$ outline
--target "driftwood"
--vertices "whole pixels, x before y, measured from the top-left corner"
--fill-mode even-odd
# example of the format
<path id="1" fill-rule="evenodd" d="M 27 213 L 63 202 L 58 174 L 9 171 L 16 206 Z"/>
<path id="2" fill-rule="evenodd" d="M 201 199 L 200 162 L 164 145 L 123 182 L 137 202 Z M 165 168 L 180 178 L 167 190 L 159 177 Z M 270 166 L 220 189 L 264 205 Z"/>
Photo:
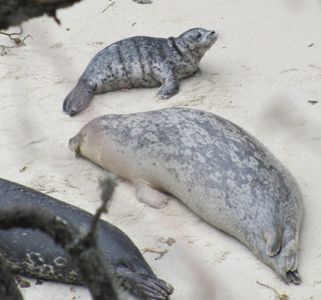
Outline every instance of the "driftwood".
<path id="1" fill-rule="evenodd" d="M 81 0 L 0 0 L 0 30 L 6 29 L 12 26 L 16 26 L 21 24 L 22 22 L 32 18 L 41 16 L 45 14 L 52 16 L 59 25 L 60 21 L 56 18 L 56 10 L 60 8 L 64 8 L 72 5 Z"/>
<path id="2" fill-rule="evenodd" d="M 44 232 L 54 239 L 55 242 L 60 245 L 68 251 L 73 260 L 78 267 L 83 279 L 84 284 L 88 287 L 94 300 L 115 300 L 120 299 L 118 296 L 118 285 L 114 279 L 113 272 L 106 267 L 103 263 L 96 245 L 95 231 L 97 223 L 102 212 L 106 212 L 106 205 L 112 194 L 115 185 L 114 180 L 110 177 L 105 177 L 100 183 L 102 190 L 102 197 L 103 204 L 97 211 L 93 219 L 89 232 L 82 232 L 69 221 L 66 219 L 54 214 L 48 210 L 30 207 L 17 207 L 10 209 L 4 209 L 0 210 L 0 228 L 8 230 L 15 227 L 34 229 L 38 229 Z M 0 262 L 0 300 L 23 300 L 16 286 L 11 273 L 7 271 L 4 261 Z"/>

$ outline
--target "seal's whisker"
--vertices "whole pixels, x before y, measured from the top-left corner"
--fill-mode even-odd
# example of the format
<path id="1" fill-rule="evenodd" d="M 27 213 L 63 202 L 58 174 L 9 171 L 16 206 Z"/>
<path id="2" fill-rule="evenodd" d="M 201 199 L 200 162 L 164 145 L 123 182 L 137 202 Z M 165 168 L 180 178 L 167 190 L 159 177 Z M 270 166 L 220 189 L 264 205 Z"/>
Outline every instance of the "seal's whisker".
<path id="1" fill-rule="evenodd" d="M 218 38 L 219 40 L 224 41 L 226 40 L 224 38 L 223 35 L 219 35 Z"/>
<path id="2" fill-rule="evenodd" d="M 224 35 L 222 33 L 218 33 L 218 38 L 219 40 L 224 41 Z"/>
<path id="3" fill-rule="evenodd" d="M 223 43 L 223 47 L 226 48 L 226 45 L 224 35 L 222 33 L 218 33 L 218 38 L 217 39 L 221 42 Z"/>

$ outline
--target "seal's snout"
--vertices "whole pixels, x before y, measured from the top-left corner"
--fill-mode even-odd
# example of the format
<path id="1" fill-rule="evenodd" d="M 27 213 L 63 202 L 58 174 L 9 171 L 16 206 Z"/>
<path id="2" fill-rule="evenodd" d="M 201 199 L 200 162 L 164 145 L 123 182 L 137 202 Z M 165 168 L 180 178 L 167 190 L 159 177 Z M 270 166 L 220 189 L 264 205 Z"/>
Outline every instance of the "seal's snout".
<path id="1" fill-rule="evenodd" d="M 79 80 L 77 84 L 74 88 L 67 96 L 64 100 L 63 105 L 63 111 L 70 116 L 74 116 L 79 113 L 86 109 L 89 105 L 93 97 L 93 93 L 87 86 L 84 80 L 80 79 Z"/>
<path id="2" fill-rule="evenodd" d="M 83 139 L 83 137 L 82 133 L 78 133 L 78 134 L 74 136 L 74 137 L 69 140 L 69 145 L 68 145 L 70 150 L 74 152 L 79 155 L 80 153 L 80 145 Z"/>
<path id="3" fill-rule="evenodd" d="M 69 113 L 70 116 L 73 116 L 77 114 L 77 112 L 76 111 L 72 109 Z"/>
<path id="4" fill-rule="evenodd" d="M 213 30 L 214 31 L 210 31 L 208 37 L 209 35 L 210 39 L 212 39 L 216 40 L 218 38 L 219 34 L 215 31 Z"/>

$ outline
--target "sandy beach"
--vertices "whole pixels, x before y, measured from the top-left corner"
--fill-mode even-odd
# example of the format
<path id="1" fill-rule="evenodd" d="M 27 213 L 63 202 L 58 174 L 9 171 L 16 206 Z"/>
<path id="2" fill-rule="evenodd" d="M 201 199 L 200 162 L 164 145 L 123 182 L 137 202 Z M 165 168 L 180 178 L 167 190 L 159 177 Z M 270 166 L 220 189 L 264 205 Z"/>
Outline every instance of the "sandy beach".
<path id="1" fill-rule="evenodd" d="M 321 240 L 320 236 L 321 188 L 320 182 L 321 158 L 321 33 L 321 0 L 305 1 L 291 0 L 273 1 L 251 0 L 203 1 L 189 0 L 185 1 L 155 0 L 149 5 L 141 5 L 130 0 L 96 1 L 84 0 L 70 8 L 59 10 L 57 16 L 61 22 L 60 27 L 53 19 L 46 16 L 24 22 L 22 37 L 29 34 L 33 37 L 25 39 L 25 46 L 6 49 L 6 54 L 0 57 L 0 97 L 1 101 L 0 122 L 0 176 L 4 178 L 30 187 L 93 213 L 100 204 L 97 178 L 104 170 L 85 159 L 77 159 L 68 148 L 68 141 L 90 120 L 103 114 L 132 113 L 176 106 L 201 109 L 221 116 L 241 126 L 265 144 L 279 160 L 285 164 L 295 177 L 303 193 L 305 212 L 300 234 L 299 265 L 302 282 L 299 286 L 285 284 L 272 269 L 256 258 L 253 253 L 237 240 L 205 223 L 177 199 L 173 198 L 165 208 L 157 210 L 137 201 L 132 183 L 120 179 L 107 213 L 103 218 L 123 230 L 141 250 L 148 248 L 168 252 L 163 255 L 148 252 L 143 255 L 159 278 L 169 282 L 175 289 L 172 300 L 241 300 L 262 299 L 321 300 Z M 194 26 L 217 31 L 221 37 L 205 55 L 200 64 L 201 76 L 181 80 L 179 93 L 165 102 L 157 98 L 157 88 L 143 88 L 97 94 L 86 111 L 72 118 L 62 112 L 62 101 L 74 86 L 92 57 L 106 46 L 121 39 L 133 36 L 175 37 Z M 35 285 L 36 280 L 27 277 L 32 287 L 21 289 L 25 300 L 90 300 L 90 295 L 84 287 L 45 281 L 42 285 Z M 0 35 L 0 45 L 14 46 L 8 37 Z M 170 237 L 176 241 L 170 247 L 166 242 Z M 19 32 L 19 28 L 14 27 L 5 32 Z M 280 298 L 283 293 L 289 298 Z"/>

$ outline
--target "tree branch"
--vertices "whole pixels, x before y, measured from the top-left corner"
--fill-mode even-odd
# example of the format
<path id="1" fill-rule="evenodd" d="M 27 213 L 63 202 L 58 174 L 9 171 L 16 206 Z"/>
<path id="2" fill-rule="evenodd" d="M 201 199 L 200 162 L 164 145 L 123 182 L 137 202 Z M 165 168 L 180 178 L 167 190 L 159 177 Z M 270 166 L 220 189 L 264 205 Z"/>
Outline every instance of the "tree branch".
<path id="1" fill-rule="evenodd" d="M 16 26 L 21 24 L 22 22 L 32 18 L 41 16 L 45 14 L 52 16 L 59 25 L 60 23 L 56 16 L 56 10 L 60 8 L 64 8 L 72 5 L 81 0 L 0 0 L 0 30 L 5 29 L 11 26 Z"/>
<path id="2" fill-rule="evenodd" d="M 114 276 L 113 271 L 108 269 L 104 264 L 101 258 L 99 250 L 96 245 L 95 228 L 101 213 L 106 210 L 106 205 L 113 192 L 115 184 L 113 178 L 108 174 L 109 177 L 105 177 L 101 182 L 101 186 L 103 190 L 101 198 L 103 202 L 101 206 L 97 211 L 92 223 L 91 228 L 88 232 L 84 233 L 76 227 L 70 221 L 55 214 L 48 210 L 37 207 L 18 207 L 0 210 L 0 229 L 9 229 L 18 227 L 32 229 L 38 229 L 49 235 L 58 244 L 59 244 L 68 251 L 78 268 L 83 278 L 83 282 L 89 289 L 94 300 L 115 300 L 119 299 L 117 295 L 119 287 L 114 281 Z M 8 280 L 8 285 L 7 289 L 11 291 L 12 287 L 11 282 L 4 273 L 0 271 L 0 285 L 3 280 Z M 6 300 L 23 299 L 22 298 L 3 298 Z"/>

